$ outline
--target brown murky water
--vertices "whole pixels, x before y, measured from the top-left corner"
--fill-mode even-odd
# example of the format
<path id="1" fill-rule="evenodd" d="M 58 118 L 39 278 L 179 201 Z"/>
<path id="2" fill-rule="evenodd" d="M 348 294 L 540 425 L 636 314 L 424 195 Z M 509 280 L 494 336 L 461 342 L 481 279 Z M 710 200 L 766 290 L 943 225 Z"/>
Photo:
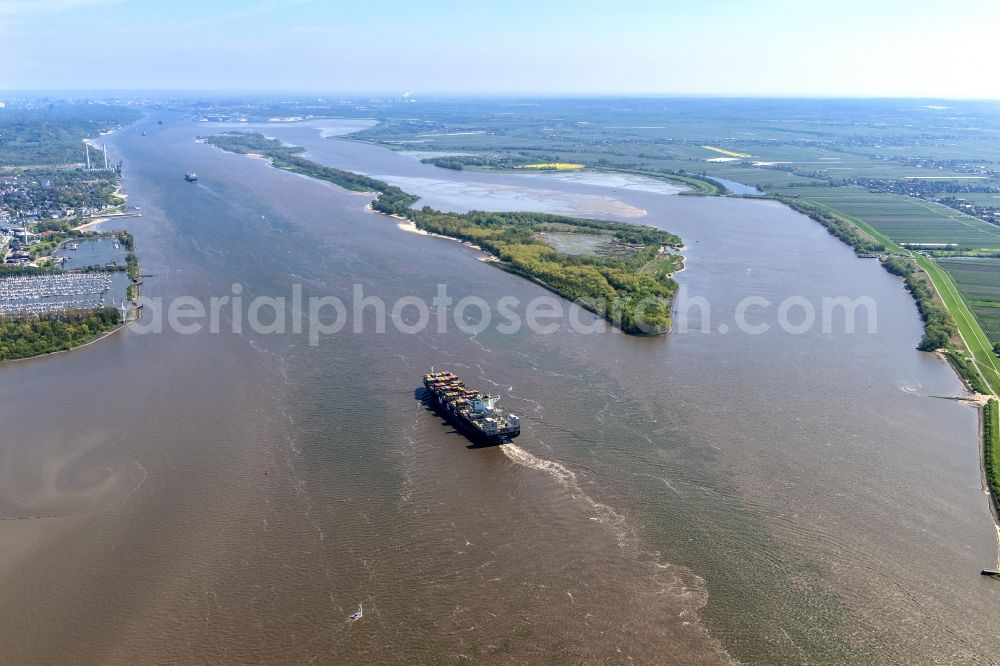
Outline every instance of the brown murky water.
<path id="1" fill-rule="evenodd" d="M 998 587 L 977 574 L 996 559 L 996 539 L 979 481 L 975 410 L 937 396 L 959 395 L 960 384 L 935 357 L 913 351 L 921 330 L 915 308 L 894 277 L 853 255 L 813 222 L 771 203 L 678 197 L 617 181 L 451 172 L 373 147 L 321 138 L 314 127 L 267 128 L 323 162 L 396 180 L 445 208 L 544 208 L 633 218 L 679 232 L 688 244 L 684 286 L 710 303 L 711 334 L 678 331 L 663 339 L 636 339 L 617 334 L 461 332 L 339 333 L 310 346 L 304 335 L 121 333 L 82 351 L 0 367 L 0 579 L 3 590 L 1 653 L 11 663 L 138 662 L 622 663 L 906 661 L 984 662 L 997 653 Z M 410 294 L 430 300 L 443 283 L 454 298 L 516 296 L 523 304 L 546 291 L 479 261 L 479 253 L 451 241 L 402 232 L 392 220 L 364 212 L 365 198 L 193 142 L 213 129 L 165 113 L 163 128 L 150 118 L 113 139 L 127 166 L 126 189 L 145 215 L 132 223 L 147 277 L 144 297 L 225 296 L 238 281 L 245 297 L 289 295 L 297 283 L 306 295 L 335 295 L 349 302 L 354 284 L 390 303 Z M 525 423 L 515 447 L 475 449 L 419 402 L 419 377 L 430 366 L 453 368 L 473 383 L 499 392 Z M 878 333 L 736 333 L 733 310 L 749 294 L 775 303 L 754 310 L 754 321 L 776 325 L 776 305 L 788 297 L 870 296 L 878 305 Z M 192 186 L 180 177 L 193 168 L 202 178 Z M 363 621 L 344 621 L 363 602 Z M 697 309 L 676 323 L 701 321 Z"/>

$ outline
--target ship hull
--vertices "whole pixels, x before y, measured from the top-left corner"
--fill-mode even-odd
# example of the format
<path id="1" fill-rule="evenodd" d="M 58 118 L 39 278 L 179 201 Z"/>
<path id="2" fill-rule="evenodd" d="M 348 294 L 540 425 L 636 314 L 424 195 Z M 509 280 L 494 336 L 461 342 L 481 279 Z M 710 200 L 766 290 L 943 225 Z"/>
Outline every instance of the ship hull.
<path id="1" fill-rule="evenodd" d="M 438 414 L 442 416 L 459 430 L 472 442 L 478 444 L 498 445 L 510 442 L 512 438 L 518 436 L 521 432 L 508 433 L 501 435 L 488 435 L 471 423 L 460 414 L 449 408 L 448 404 L 428 389 L 430 396 L 430 401 Z"/>

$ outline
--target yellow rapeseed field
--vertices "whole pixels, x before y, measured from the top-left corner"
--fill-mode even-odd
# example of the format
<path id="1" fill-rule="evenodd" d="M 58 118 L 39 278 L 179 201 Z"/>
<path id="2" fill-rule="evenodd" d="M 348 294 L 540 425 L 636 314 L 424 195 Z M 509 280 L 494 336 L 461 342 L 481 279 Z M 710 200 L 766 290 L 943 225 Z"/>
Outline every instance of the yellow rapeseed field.
<path id="1" fill-rule="evenodd" d="M 739 158 L 748 158 L 752 156 L 746 153 L 736 152 L 713 146 L 707 145 L 703 145 L 702 147 L 708 150 L 723 154 L 729 156 Z"/>
<path id="2" fill-rule="evenodd" d="M 569 163 L 561 163 L 557 162 L 555 163 L 543 163 L 523 165 L 519 168 L 530 169 L 563 170 L 575 170 L 584 168 L 585 164 Z"/>

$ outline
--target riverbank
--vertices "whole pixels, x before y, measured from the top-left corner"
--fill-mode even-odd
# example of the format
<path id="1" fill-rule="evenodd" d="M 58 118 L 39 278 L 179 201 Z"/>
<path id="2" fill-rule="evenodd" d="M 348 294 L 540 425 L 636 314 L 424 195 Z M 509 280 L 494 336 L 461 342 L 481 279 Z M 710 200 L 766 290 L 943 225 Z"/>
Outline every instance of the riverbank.
<path id="1" fill-rule="evenodd" d="M 978 399 L 989 399 L 980 410 L 982 471 L 987 487 L 995 527 L 1000 542 L 1000 461 L 998 438 L 1000 431 L 994 422 L 997 416 L 996 397 L 1000 391 L 1000 365 L 986 335 L 949 275 L 931 258 L 904 248 L 859 219 L 810 200 L 802 200 L 779 196 L 773 198 L 823 224 L 831 234 L 852 247 L 859 256 L 877 256 L 886 270 L 903 278 L 905 286 L 915 301 L 924 323 L 925 333 L 918 348 L 924 351 L 938 351 L 946 360 L 967 389 Z M 882 255 L 886 252 L 892 253 L 888 258 Z"/>
<path id="2" fill-rule="evenodd" d="M 0 359 L 0 363 L 13 363 L 29 361 L 44 357 L 57 355 L 79 350 L 97 343 L 124 329 L 127 323 L 133 320 L 127 317 L 126 321 L 122 321 L 112 328 L 85 342 L 63 349 L 21 357 L 4 359 Z"/>
<path id="3" fill-rule="evenodd" d="M 97 216 L 80 225 L 72 228 L 75 231 L 85 232 L 91 230 L 100 225 L 113 219 L 124 218 L 140 217 L 141 213 L 108 213 Z"/>
<path id="4" fill-rule="evenodd" d="M 102 338 L 124 323 L 119 310 L 113 306 L 90 310 L 68 310 L 29 316 L 0 317 L 0 361 L 21 360 L 74 349 Z"/>
<path id="5" fill-rule="evenodd" d="M 483 260 L 497 261 L 496 257 L 484 251 L 483 248 L 471 242 L 454 237 L 442 234 L 434 233 L 418 227 L 416 223 L 403 216 L 396 214 L 386 214 L 374 209 L 370 201 L 365 207 L 365 212 L 375 215 L 387 216 L 393 219 L 397 220 L 396 228 L 406 232 L 424 236 L 439 238 L 459 243 L 469 248 L 484 253 Z M 373 197 L 377 193 L 372 193 Z"/>
<path id="6" fill-rule="evenodd" d="M 879 259 L 886 270 L 904 279 L 905 286 L 914 299 L 925 325 L 925 333 L 918 347 L 923 352 L 941 348 L 959 377 L 975 392 L 997 394 L 1000 389 L 1000 366 L 986 336 L 950 278 L 932 259 L 903 247 L 858 219 L 813 201 L 773 195 L 772 198 L 824 225 L 832 235 L 853 248 L 858 256 Z"/>
<path id="7" fill-rule="evenodd" d="M 1000 410 L 997 399 L 991 398 L 981 409 L 983 440 L 983 466 L 986 489 L 991 499 L 991 504 L 994 515 L 1000 522 Z"/>
<path id="8" fill-rule="evenodd" d="M 953 351 L 966 354 L 972 363 L 955 368 L 963 380 L 978 386 L 985 384 L 987 393 L 1000 394 L 1000 365 L 986 335 L 965 302 L 953 281 L 931 258 L 903 247 L 858 218 L 811 200 L 779 196 L 771 196 L 777 200 L 821 223 L 835 236 L 852 247 L 859 256 L 879 258 L 886 269 L 906 279 L 908 288 L 917 303 L 925 322 L 925 338 L 920 347 L 928 351 L 934 327 L 946 327 Z M 900 273 L 893 268 L 893 258 L 906 258 L 929 283 L 931 291 L 927 293 L 921 288 L 914 288 L 912 272 Z M 931 307 L 931 300 L 939 304 L 946 317 L 928 316 L 928 311 L 936 308 Z M 939 346 L 944 347 L 946 342 L 938 336 Z"/>

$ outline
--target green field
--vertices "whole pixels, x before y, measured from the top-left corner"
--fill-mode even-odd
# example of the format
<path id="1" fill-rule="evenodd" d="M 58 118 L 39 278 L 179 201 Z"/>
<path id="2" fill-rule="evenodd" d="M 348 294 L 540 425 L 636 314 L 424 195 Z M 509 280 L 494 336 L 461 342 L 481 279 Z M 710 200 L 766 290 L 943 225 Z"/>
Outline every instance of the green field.
<path id="1" fill-rule="evenodd" d="M 983 407 L 983 433 L 984 439 L 983 446 L 984 468 L 988 488 L 995 507 L 1000 512 L 1000 412 L 996 398 L 991 400 Z"/>
<path id="2" fill-rule="evenodd" d="M 950 259 L 938 259 L 938 264 L 951 274 L 970 307 L 980 322 L 983 329 L 993 344 L 1000 343 L 1000 259 L 990 258 L 952 258 Z"/>
<path id="3" fill-rule="evenodd" d="M 977 367 L 995 394 L 1000 394 L 1000 360 L 993 351 L 991 341 L 981 326 L 952 277 L 931 258 L 916 255 L 917 265 L 927 273 L 947 308 L 954 318 L 964 342 Z"/>
<path id="4" fill-rule="evenodd" d="M 775 189 L 781 194 L 814 200 L 832 208 L 860 218 L 895 241 L 901 243 L 955 243 L 968 248 L 991 248 L 1000 247 L 1000 228 L 941 205 L 911 197 L 887 193 L 873 193 L 858 187 L 793 187 Z"/>

